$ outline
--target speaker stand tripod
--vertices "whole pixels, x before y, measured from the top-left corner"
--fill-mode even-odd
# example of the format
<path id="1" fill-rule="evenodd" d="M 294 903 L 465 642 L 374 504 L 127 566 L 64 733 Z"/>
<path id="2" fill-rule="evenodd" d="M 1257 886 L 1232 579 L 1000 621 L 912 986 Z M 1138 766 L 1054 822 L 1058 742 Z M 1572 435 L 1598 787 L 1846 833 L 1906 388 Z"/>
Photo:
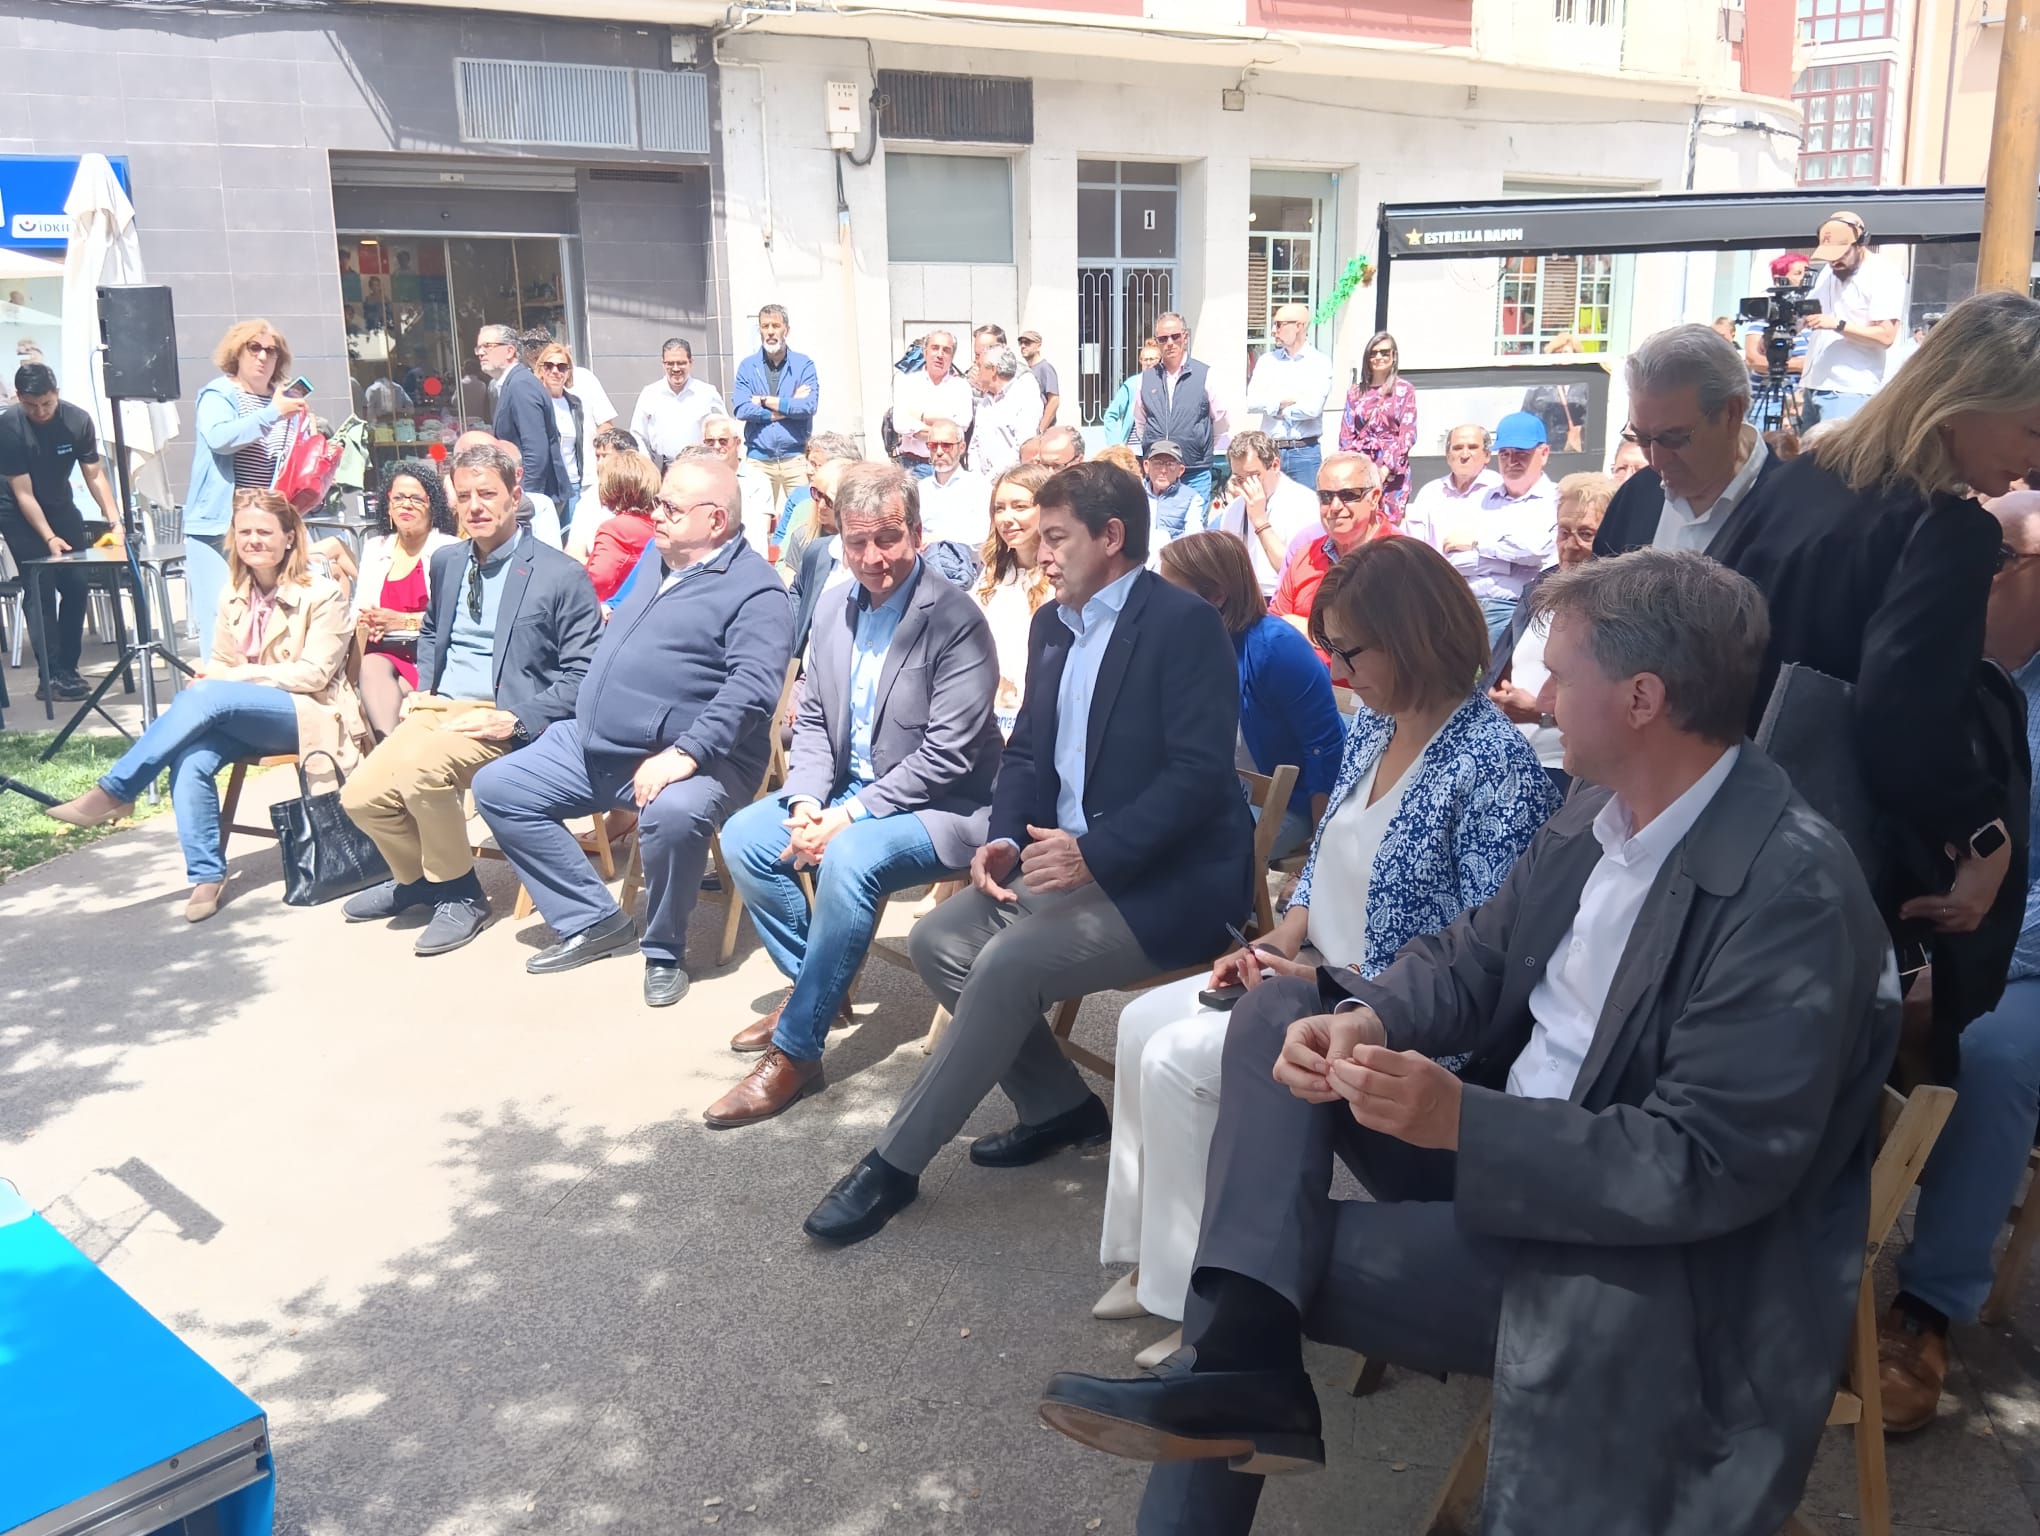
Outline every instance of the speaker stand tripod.
<path id="1" fill-rule="evenodd" d="M 144 730 L 157 716 L 154 665 L 157 659 L 195 679 L 195 670 L 176 655 L 173 646 L 156 638 L 157 629 L 150 611 L 148 582 L 136 552 L 145 535 L 133 497 L 130 466 L 123 432 L 124 397 L 113 397 L 113 448 L 122 515 L 124 547 L 133 584 L 136 623 L 130 639 L 110 669 L 38 758 L 50 762 L 90 714 L 97 713 L 125 735 L 135 737 L 101 707 L 103 698 L 117 680 L 132 667 L 136 672 Z"/>

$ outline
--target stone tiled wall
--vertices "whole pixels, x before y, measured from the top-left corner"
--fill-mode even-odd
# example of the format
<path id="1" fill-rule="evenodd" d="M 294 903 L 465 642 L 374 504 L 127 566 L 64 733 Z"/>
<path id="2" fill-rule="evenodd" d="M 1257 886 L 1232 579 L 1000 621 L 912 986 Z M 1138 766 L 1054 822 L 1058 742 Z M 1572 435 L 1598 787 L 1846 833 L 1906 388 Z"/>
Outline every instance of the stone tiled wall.
<path id="1" fill-rule="evenodd" d="M 8 81 L 0 96 L 0 153 L 127 155 L 148 275 L 173 287 L 187 431 L 168 457 L 174 485 L 183 487 L 190 457 L 188 400 L 212 373 L 210 350 L 233 320 L 265 315 L 290 339 L 297 365 L 325 400 L 348 398 L 329 155 L 337 152 L 550 159 L 578 165 L 580 247 L 589 357 L 622 408 L 657 371 L 658 341 L 676 331 L 693 339 L 709 377 L 727 379 L 727 341 L 714 309 L 709 166 L 647 156 L 614 165 L 658 179 L 599 180 L 568 150 L 536 156 L 460 143 L 452 60 L 467 56 L 667 68 L 668 29 L 463 12 L 172 15 L 121 8 L 0 0 L 0 51 Z"/>

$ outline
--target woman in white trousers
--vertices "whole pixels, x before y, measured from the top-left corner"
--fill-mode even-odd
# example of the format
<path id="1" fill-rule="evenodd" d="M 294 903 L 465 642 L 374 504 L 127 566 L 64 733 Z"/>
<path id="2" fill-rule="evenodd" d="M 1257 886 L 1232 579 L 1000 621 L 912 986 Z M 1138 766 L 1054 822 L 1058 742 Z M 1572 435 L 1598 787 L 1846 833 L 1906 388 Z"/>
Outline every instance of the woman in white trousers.
<path id="1" fill-rule="evenodd" d="M 1136 1264 L 1093 1308 L 1100 1318 L 1181 1317 L 1192 1278 L 1202 1216 L 1208 1148 L 1218 1119 L 1220 1070 L 1228 1013 L 1199 1003 L 1202 989 L 1250 988 L 1272 975 L 1311 977 L 1321 964 L 1379 973 L 1408 939 L 1437 930 L 1492 895 L 1559 799 L 1525 738 L 1469 679 L 1480 677 L 1487 663 L 1486 627 L 1477 602 L 1447 560 L 1418 540 L 1388 539 L 1352 551 L 1329 570 L 1310 617 L 1310 637 L 1360 699 L 1336 783 L 1296 889 L 1276 927 L 1252 948 L 1219 958 L 1210 974 L 1149 991 L 1127 1006 L 1119 1020 L 1111 1155 L 1100 1262 Z M 1177 1346 L 1175 1334 L 1140 1352 L 1141 1364 L 1155 1364 Z M 1242 549 L 1236 580 L 1254 580 Z"/>

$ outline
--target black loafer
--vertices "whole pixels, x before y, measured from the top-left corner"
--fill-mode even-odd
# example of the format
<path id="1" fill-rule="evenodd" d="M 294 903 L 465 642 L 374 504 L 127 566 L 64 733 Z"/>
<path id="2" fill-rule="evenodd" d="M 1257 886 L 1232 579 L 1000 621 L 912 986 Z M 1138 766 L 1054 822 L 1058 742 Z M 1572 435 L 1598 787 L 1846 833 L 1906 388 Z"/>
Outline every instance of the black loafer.
<path id="1" fill-rule="evenodd" d="M 1037 1126 L 1017 1125 L 1009 1130 L 977 1139 L 969 1148 L 970 1161 L 981 1166 L 1009 1168 L 1028 1165 L 1041 1160 L 1066 1147 L 1094 1147 L 1109 1141 L 1111 1133 L 1110 1115 L 1099 1097 L 1090 1094 L 1082 1105 Z"/>
<path id="2" fill-rule="evenodd" d="M 689 989 L 691 979 L 678 964 L 647 960 L 643 986 L 644 1001 L 650 1007 L 666 1007 L 677 1003 Z"/>
<path id="3" fill-rule="evenodd" d="M 539 975 L 563 972 L 637 946 L 637 932 L 634 920 L 628 913 L 619 911 L 589 928 L 557 942 L 527 959 L 527 973 Z"/>
<path id="4" fill-rule="evenodd" d="M 918 1197 L 918 1177 L 893 1167 L 873 1151 L 833 1187 L 802 1225 L 806 1234 L 831 1244 L 846 1245 L 861 1241 L 879 1232 L 892 1217 Z"/>
<path id="5" fill-rule="evenodd" d="M 1235 1471 L 1264 1474 L 1317 1470 L 1325 1461 L 1318 1400 L 1310 1377 L 1302 1371 L 1194 1371 L 1196 1349 L 1185 1347 L 1141 1378 L 1115 1379 L 1075 1373 L 1058 1373 L 1047 1386 L 1038 1412 L 1044 1422 L 1078 1442 L 1113 1455 L 1150 1462 L 1224 1458 Z"/>

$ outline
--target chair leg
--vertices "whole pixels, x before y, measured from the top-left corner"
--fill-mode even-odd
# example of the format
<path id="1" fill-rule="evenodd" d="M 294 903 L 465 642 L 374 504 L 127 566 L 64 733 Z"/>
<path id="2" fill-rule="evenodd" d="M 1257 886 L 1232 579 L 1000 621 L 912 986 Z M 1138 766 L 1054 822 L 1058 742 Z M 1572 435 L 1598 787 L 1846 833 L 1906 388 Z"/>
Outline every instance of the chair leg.
<path id="1" fill-rule="evenodd" d="M 924 1055 L 932 1054 L 938 1045 L 951 1020 L 951 1015 L 947 1009 L 938 1005 L 929 1028 L 921 1043 L 921 1050 Z"/>
<path id="2" fill-rule="evenodd" d="M 1371 1395 L 1380 1389 L 1385 1377 L 1389 1362 L 1381 1358 L 1362 1355 L 1356 1358 L 1355 1370 L 1349 1386 L 1349 1395 L 1357 1398 Z"/>
<path id="3" fill-rule="evenodd" d="M 726 896 L 727 909 L 718 958 L 718 966 L 727 966 L 733 957 L 744 908 L 744 904 L 729 870 L 718 834 L 711 840 L 711 857 Z"/>
<path id="4" fill-rule="evenodd" d="M 1425 1536 L 1474 1536 L 1484 1483 L 1488 1452 L 1491 1403 L 1484 1400 L 1474 1423 L 1422 1528 Z"/>
<path id="5" fill-rule="evenodd" d="M 521 922 L 530 915 L 534 908 L 534 901 L 526 885 L 520 883 L 513 908 L 513 921 Z"/>
<path id="6" fill-rule="evenodd" d="M 1858 1491 L 1858 1526 L 1865 1536 L 1890 1536 L 1891 1522 L 1886 1467 L 1875 1306 L 1871 1277 L 1867 1273 L 1859 1292 L 1859 1302 L 1850 1351 L 1850 1386 L 1862 1403 L 1861 1417 L 1854 1428 Z"/>
<path id="7" fill-rule="evenodd" d="M 1997 1323 L 2006 1316 L 2015 1297 L 2035 1243 L 2040 1237 L 2040 1192 L 2029 1183 L 2028 1191 L 2011 1216 L 2011 1232 L 1996 1266 L 1991 1290 L 1978 1317 L 1985 1323 Z"/>
<path id="8" fill-rule="evenodd" d="M 223 864 L 226 860 L 228 847 L 234 828 L 235 818 L 247 771 L 247 763 L 238 761 L 232 765 L 222 802 L 220 820 L 220 854 Z"/>

